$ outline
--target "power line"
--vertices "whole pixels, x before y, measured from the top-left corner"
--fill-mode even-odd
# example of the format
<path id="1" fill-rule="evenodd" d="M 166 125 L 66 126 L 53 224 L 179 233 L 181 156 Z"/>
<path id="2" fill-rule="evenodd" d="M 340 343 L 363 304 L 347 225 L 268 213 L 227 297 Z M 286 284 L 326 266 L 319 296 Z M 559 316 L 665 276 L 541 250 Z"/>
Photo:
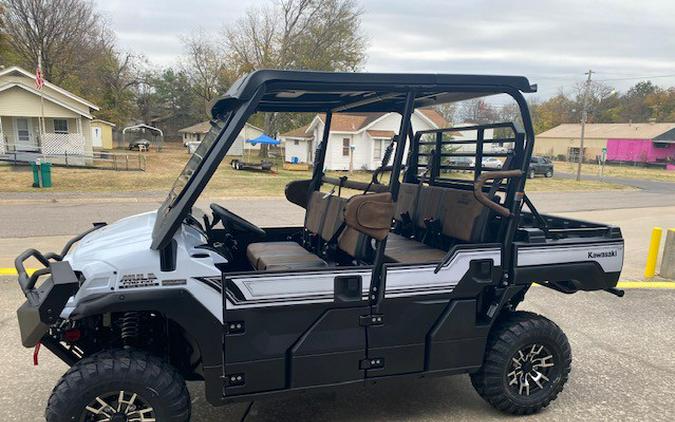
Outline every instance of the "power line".
<path id="1" fill-rule="evenodd" d="M 666 78 L 675 77 L 675 74 L 668 74 L 664 75 L 659 75 L 639 76 L 631 77 L 619 78 L 597 79 L 595 80 L 598 81 L 617 81 L 628 80 L 645 79 Z"/>

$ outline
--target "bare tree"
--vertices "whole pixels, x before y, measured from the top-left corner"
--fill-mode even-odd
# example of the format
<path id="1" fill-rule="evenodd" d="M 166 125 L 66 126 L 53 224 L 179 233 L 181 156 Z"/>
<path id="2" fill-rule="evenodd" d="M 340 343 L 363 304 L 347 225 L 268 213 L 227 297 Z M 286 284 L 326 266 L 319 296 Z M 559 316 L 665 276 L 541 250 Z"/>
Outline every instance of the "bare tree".
<path id="1" fill-rule="evenodd" d="M 101 49 L 111 48 L 114 39 L 101 18 L 94 10 L 92 3 L 80 0 L 3 0 L 4 12 L 4 31 L 8 38 L 8 42 L 24 64 L 34 68 L 37 64 L 39 54 L 41 56 L 43 73 L 46 79 L 59 83 L 80 66 L 85 65 L 91 60 L 92 55 L 98 54 Z"/>
<path id="2" fill-rule="evenodd" d="M 203 31 L 199 30 L 191 35 L 183 39 L 185 51 L 185 56 L 181 63 L 181 69 L 188 77 L 191 86 L 195 93 L 203 102 L 205 115 L 209 115 L 209 106 L 211 102 L 218 94 L 218 88 L 222 81 L 225 70 L 224 59 L 223 55 L 216 46 Z"/>
<path id="3" fill-rule="evenodd" d="M 227 59 L 236 74 L 241 74 L 263 68 L 290 69 L 305 69 L 335 71 L 352 71 L 357 69 L 364 60 L 365 40 L 360 29 L 360 17 L 362 12 L 354 0 L 280 0 L 272 7 L 254 8 L 248 10 L 246 14 L 233 25 L 224 29 Z M 263 126 L 266 132 L 273 134 L 281 130 L 281 121 L 276 113 L 265 113 Z"/>

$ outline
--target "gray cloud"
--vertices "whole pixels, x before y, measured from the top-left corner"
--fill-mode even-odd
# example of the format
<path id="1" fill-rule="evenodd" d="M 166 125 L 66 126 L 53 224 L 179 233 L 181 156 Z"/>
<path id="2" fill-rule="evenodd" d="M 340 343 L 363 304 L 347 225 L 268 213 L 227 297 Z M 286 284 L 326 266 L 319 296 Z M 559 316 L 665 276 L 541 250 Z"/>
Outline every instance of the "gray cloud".
<path id="1" fill-rule="evenodd" d="M 493 0 L 449 1 L 367 0 L 361 2 L 364 11 L 362 28 L 369 40 L 367 71 L 383 71 L 523 74 L 539 85 L 541 98 L 554 94 L 561 87 L 570 89 L 584 78 L 583 74 L 589 67 L 598 72 L 596 79 L 612 79 L 675 73 L 675 27 L 672 23 L 675 12 L 675 3 L 671 0 L 655 0 L 639 2 L 633 0 L 501 1 Z M 215 32 L 244 13 L 247 7 L 264 4 L 266 0 L 244 1 L 146 1 L 113 0 L 99 3 L 99 7 L 110 20 L 122 48 L 144 54 L 153 64 L 172 65 L 181 53 L 180 35 L 186 34 L 198 27 Z M 619 89 L 625 89 L 637 80 L 606 81 Z M 674 77 L 654 79 L 658 84 L 675 85 Z"/>

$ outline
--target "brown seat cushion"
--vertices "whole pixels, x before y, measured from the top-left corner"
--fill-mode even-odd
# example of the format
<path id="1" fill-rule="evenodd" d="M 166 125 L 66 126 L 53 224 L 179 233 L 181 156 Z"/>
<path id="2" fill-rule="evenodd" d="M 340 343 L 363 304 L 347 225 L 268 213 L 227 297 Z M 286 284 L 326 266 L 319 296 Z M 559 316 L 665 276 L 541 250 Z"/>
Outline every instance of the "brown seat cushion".
<path id="1" fill-rule="evenodd" d="M 267 242 L 253 243 L 248 246 L 246 251 L 247 257 L 250 263 L 255 269 L 263 271 L 268 270 L 298 269 L 305 268 L 318 268 L 327 266 L 325 261 L 305 249 L 297 243 L 288 241 L 281 242 Z"/>
<path id="2" fill-rule="evenodd" d="M 436 263 L 441 261 L 446 254 L 444 250 L 433 248 L 418 241 L 394 234 L 390 234 L 387 240 L 387 246 L 385 250 L 385 257 L 390 261 L 401 263 Z"/>

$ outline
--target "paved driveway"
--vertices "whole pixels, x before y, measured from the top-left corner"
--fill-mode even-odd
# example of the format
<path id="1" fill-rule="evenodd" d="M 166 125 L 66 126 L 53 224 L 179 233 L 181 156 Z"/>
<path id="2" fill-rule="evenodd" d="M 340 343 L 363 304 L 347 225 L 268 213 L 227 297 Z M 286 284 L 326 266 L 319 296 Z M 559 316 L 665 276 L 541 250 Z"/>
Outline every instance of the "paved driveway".
<path id="1" fill-rule="evenodd" d="M 522 419 L 558 421 L 580 420 L 591 421 L 622 420 L 647 421 L 670 420 L 675 411 L 675 401 L 672 397 L 675 387 L 675 319 L 675 290 L 629 290 L 623 299 L 604 293 L 584 293 L 568 296 L 535 286 L 528 296 L 524 308 L 546 315 L 560 325 L 566 333 L 572 345 L 574 360 L 571 378 L 562 394 L 544 413 Z M 415 381 L 407 384 L 392 384 L 365 388 L 357 387 L 332 393 L 307 393 L 288 398 L 256 402 L 247 421 L 386 421 L 515 420 L 492 410 L 473 390 L 466 375 Z M 33 421 L 41 419 L 51 390 L 67 367 L 45 350 L 40 355 L 40 366 L 32 367 L 32 350 L 21 348 L 15 311 L 23 299 L 13 279 L 0 277 L 0 417 L 1 421 Z M 216 409 L 206 404 L 201 384 L 191 383 L 194 421 L 239 421 L 246 404 L 238 404 Z"/>

